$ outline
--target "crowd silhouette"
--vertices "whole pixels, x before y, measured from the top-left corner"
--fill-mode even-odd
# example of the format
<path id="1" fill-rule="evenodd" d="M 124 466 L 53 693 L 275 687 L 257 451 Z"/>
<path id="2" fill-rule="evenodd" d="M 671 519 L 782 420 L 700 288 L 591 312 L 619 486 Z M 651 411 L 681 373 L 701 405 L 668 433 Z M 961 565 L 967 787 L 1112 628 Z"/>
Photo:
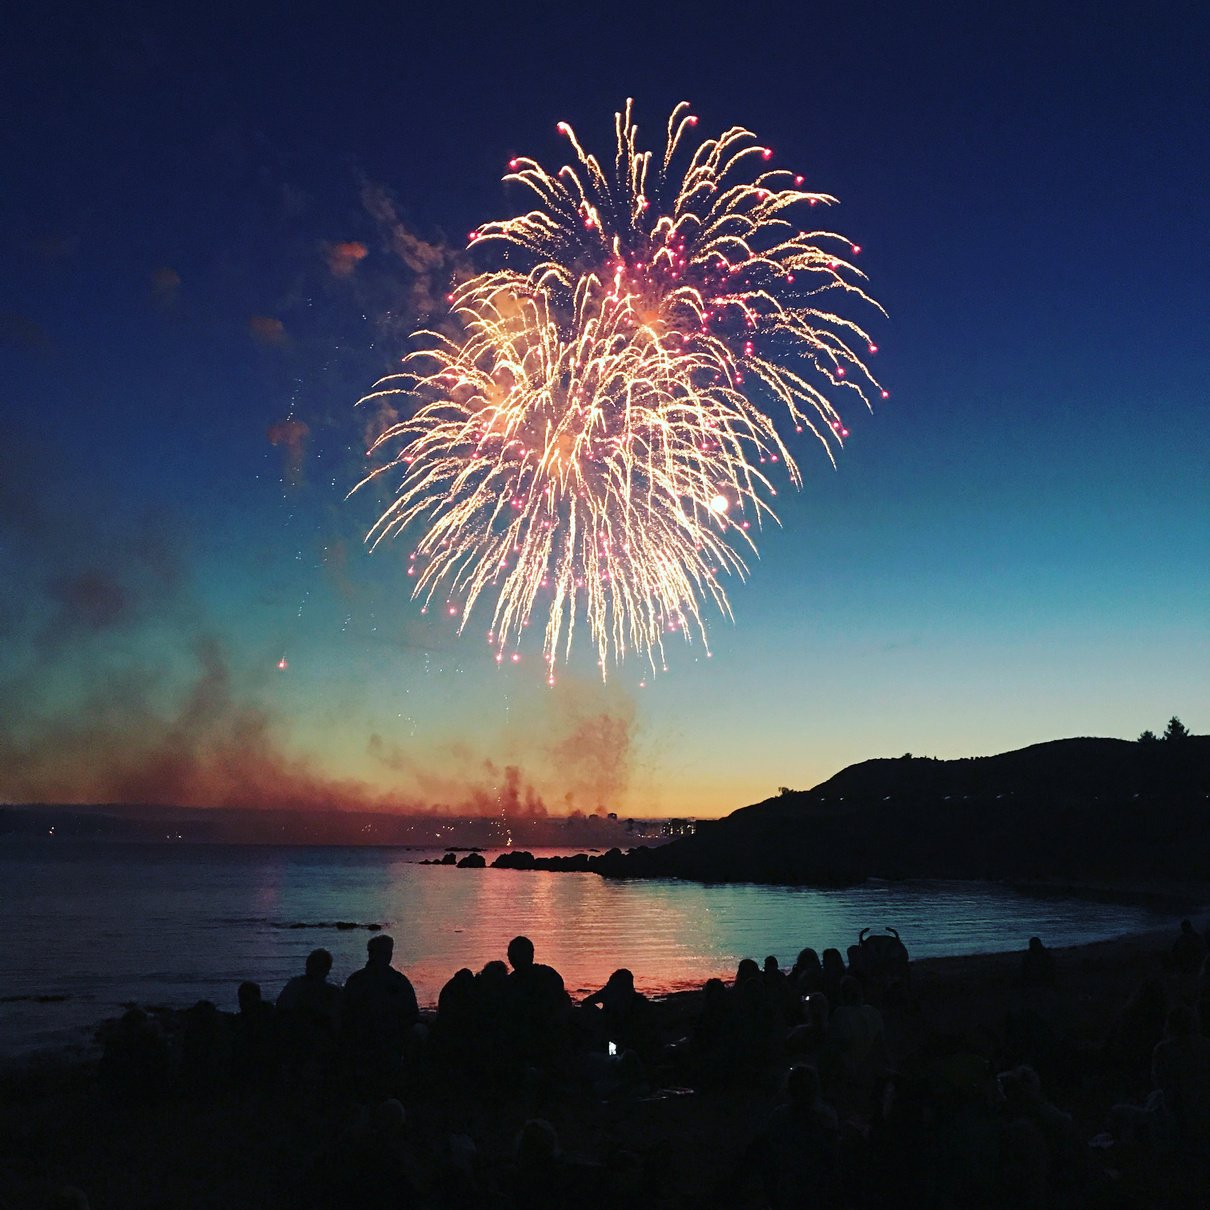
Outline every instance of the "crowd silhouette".
<path id="1" fill-rule="evenodd" d="M 1066 970 L 1036 936 L 1030 939 L 998 1020 L 964 1019 L 957 1003 L 944 1023 L 926 1020 L 906 961 L 888 947 L 894 978 L 866 955 L 804 948 L 788 970 L 774 956 L 740 961 L 732 981 L 710 979 L 699 994 L 658 1005 L 636 990 L 632 971 L 618 968 L 600 989 L 574 1003 L 556 969 L 537 960 L 532 942 L 520 936 L 478 972 L 461 968 L 442 987 L 435 1012 L 421 1014 L 411 982 L 394 965 L 390 936 L 370 938 L 365 966 L 334 983 L 331 953 L 317 948 L 271 1003 L 253 981 L 240 984 L 232 1016 L 206 1001 L 163 1022 L 133 1008 L 106 1030 L 101 1085 L 115 1102 L 156 1106 L 175 1098 L 211 1103 L 222 1097 L 258 1098 L 302 1119 L 326 1123 L 326 1141 L 281 1199 L 288 1206 L 515 1207 L 682 1204 L 661 1152 L 611 1143 L 608 1123 L 671 1098 L 696 1097 L 756 1106 L 725 1163 L 716 1156 L 715 1196 L 730 1207 L 1048 1207 L 1113 1205 L 1113 1174 L 1132 1162 L 1190 1165 L 1204 1176 L 1210 1141 L 1210 975 L 1206 939 L 1186 920 L 1178 937 L 1098 1039 L 1077 1038 L 1065 1026 L 1065 1007 L 1079 991 L 1079 970 Z M 602 1141 L 593 1153 L 565 1151 L 560 1138 L 569 1105 L 595 1106 Z M 481 1124 L 490 1113 L 515 1122 L 510 1148 L 488 1145 Z"/>

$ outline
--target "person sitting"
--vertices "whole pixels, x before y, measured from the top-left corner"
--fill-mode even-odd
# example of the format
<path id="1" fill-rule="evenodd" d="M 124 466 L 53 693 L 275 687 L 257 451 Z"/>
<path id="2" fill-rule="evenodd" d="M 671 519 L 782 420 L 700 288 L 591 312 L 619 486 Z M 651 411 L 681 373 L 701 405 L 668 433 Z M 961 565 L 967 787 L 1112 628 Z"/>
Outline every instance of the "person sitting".
<path id="1" fill-rule="evenodd" d="M 789 975 L 791 982 L 795 985 L 800 996 L 804 996 L 814 993 L 823 992 L 825 983 L 823 970 L 818 953 L 812 948 L 808 947 L 801 950 Z"/>
<path id="2" fill-rule="evenodd" d="M 812 1067 L 800 1063 L 790 1068 L 785 1082 L 786 1101 L 773 1110 L 756 1149 L 767 1200 L 773 1208 L 808 1206 L 825 1208 L 838 1205 L 840 1200 L 839 1132 L 836 1112 L 822 1099 L 819 1075 Z"/>
<path id="3" fill-rule="evenodd" d="M 1024 988 L 1053 988 L 1056 983 L 1056 971 L 1053 955 L 1035 935 L 1029 939 L 1028 948 L 1022 959 L 1019 980 L 1020 986 Z"/>
<path id="4" fill-rule="evenodd" d="M 284 1066 L 289 1079 L 308 1095 L 316 1093 L 329 1075 L 335 1058 L 341 1011 L 341 989 L 328 981 L 333 956 L 325 948 L 311 951 L 306 960 L 304 973 L 289 980 L 277 998 Z"/>
<path id="5" fill-rule="evenodd" d="M 749 979 L 759 979 L 761 975 L 761 969 L 753 958 L 745 957 L 738 964 L 733 983 L 733 989 L 737 988 L 745 981 Z"/>
<path id="6" fill-rule="evenodd" d="M 767 955 L 764 961 L 762 974 L 771 1008 L 783 1029 L 799 1020 L 799 995 L 790 979 L 780 968 L 777 958 L 773 955 Z"/>
<path id="7" fill-rule="evenodd" d="M 465 967 L 458 970 L 443 986 L 438 997 L 436 1022 L 434 1028 L 434 1038 L 449 1055 L 456 1056 L 464 1053 L 474 1036 L 477 1023 L 477 993 L 475 975 L 470 969 Z"/>
<path id="8" fill-rule="evenodd" d="M 1153 1086 L 1160 1094 L 1169 1130 L 1177 1145 L 1200 1152 L 1210 1144 L 1210 1040 L 1200 1034 L 1195 1011 L 1187 1005 L 1178 1004 L 1169 1012 L 1166 1023 L 1166 1036 L 1154 1049 L 1152 1061 Z"/>
<path id="9" fill-rule="evenodd" d="M 367 942 L 367 961 L 364 967 L 350 975 L 345 984 L 343 1000 L 343 1031 L 353 1064 L 356 1083 L 376 1100 L 392 1090 L 400 1073 L 404 1047 L 411 1030 L 419 1020 L 418 1002 L 412 984 L 404 974 L 391 965 L 394 942 L 388 934 L 377 934 Z"/>
<path id="10" fill-rule="evenodd" d="M 328 982 L 333 960 L 330 952 L 322 948 L 311 951 L 306 960 L 303 974 L 292 978 L 286 983 L 276 1001 L 276 1009 L 284 1014 L 306 1013 L 327 1021 L 334 1027 L 339 1019 L 341 997 L 339 988 Z"/>
<path id="11" fill-rule="evenodd" d="M 208 1000 L 201 1000 L 181 1014 L 183 1026 L 179 1041 L 179 1084 L 187 1096 L 199 1099 L 210 1097 L 219 1091 L 231 1070 L 228 1023 L 214 1003 Z"/>
<path id="12" fill-rule="evenodd" d="M 837 1004 L 839 999 L 840 984 L 847 974 L 844 958 L 837 948 L 826 948 L 823 953 L 821 965 L 824 983 L 823 990 L 830 1003 Z"/>
<path id="13" fill-rule="evenodd" d="M 509 944 L 507 950 L 508 961 L 512 968 L 507 979 L 507 1013 L 508 1025 L 517 1054 L 522 1061 L 542 1066 L 562 1052 L 566 1039 L 565 1034 L 571 1007 L 562 978 L 553 967 L 536 962 L 533 943 L 528 937 L 517 936 Z"/>
<path id="14" fill-rule="evenodd" d="M 104 1048 L 99 1067 L 100 1086 L 104 1092 L 120 1100 L 145 1105 L 159 1103 L 169 1091 L 171 1063 L 170 1050 L 158 1027 L 141 1008 L 132 1007 L 117 1021 L 108 1024 L 101 1033 Z"/>
<path id="15" fill-rule="evenodd" d="M 596 1049 L 603 1049 L 612 1042 L 618 1051 L 633 1050 L 645 1056 L 650 1050 L 650 1004 L 647 997 L 635 991 L 633 973 L 624 967 L 613 972 L 603 987 L 580 1002 L 589 1018 L 589 1041 Z"/>
<path id="16" fill-rule="evenodd" d="M 1113 1106 L 1109 1118 L 1109 1130 L 1118 1141 L 1173 1145 L 1195 1152 L 1203 1152 L 1210 1143 L 1210 1040 L 1197 1033 L 1196 1013 L 1188 1005 L 1178 1004 L 1167 1014 L 1165 1036 L 1155 1047 L 1152 1056 L 1152 1090 L 1143 1105 L 1121 1104 Z"/>
<path id="17" fill-rule="evenodd" d="M 849 1097 L 852 1104 L 863 1104 L 867 1093 L 886 1064 L 886 1053 L 882 1016 L 876 1008 L 864 1003 L 860 984 L 855 977 L 846 976 L 840 984 L 840 1002 L 830 1015 L 827 1039 L 828 1073 L 835 1081 L 836 1089 Z"/>
<path id="18" fill-rule="evenodd" d="M 1184 975 L 1195 975 L 1199 972 L 1206 955 L 1205 941 L 1189 919 L 1181 920 L 1180 931 L 1171 948 L 1170 961 L 1172 968 Z"/>
<path id="19" fill-rule="evenodd" d="M 250 980 L 239 984 L 237 995 L 239 1010 L 232 1024 L 232 1063 L 234 1080 L 237 1086 L 262 1089 L 271 1087 L 277 1080 L 278 1056 L 277 1022 L 274 1006 L 263 1000 L 260 985 Z"/>
<path id="20" fill-rule="evenodd" d="M 721 979 L 711 978 L 704 984 L 700 1013 L 692 1025 L 688 1039 L 687 1054 L 690 1061 L 687 1077 L 702 1087 L 715 1087 L 728 1081 L 733 1075 L 737 1060 L 736 1015 L 731 995 Z"/>

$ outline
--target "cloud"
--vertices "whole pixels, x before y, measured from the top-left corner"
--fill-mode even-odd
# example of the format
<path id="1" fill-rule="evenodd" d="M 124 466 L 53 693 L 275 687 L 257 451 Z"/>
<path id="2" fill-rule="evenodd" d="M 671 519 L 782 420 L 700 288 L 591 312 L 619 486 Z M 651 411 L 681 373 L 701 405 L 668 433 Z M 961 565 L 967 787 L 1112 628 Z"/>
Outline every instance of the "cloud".
<path id="1" fill-rule="evenodd" d="M 379 226 L 386 248 L 398 258 L 412 274 L 400 294 L 400 304 L 409 322 L 421 317 L 444 312 L 448 306 L 446 298 L 451 280 L 462 271 L 464 258 L 462 250 L 451 247 L 442 241 L 433 242 L 418 235 L 401 219 L 396 201 L 385 187 L 368 181 L 362 185 L 361 195 L 363 206 Z"/>
<path id="2" fill-rule="evenodd" d="M 372 766 L 362 778 L 335 775 L 291 745 L 292 716 L 276 706 L 280 675 L 265 658 L 251 666 L 225 641 L 194 592 L 181 557 L 181 538 L 160 515 L 125 522 L 93 486 L 55 481 L 53 461 L 10 427 L 0 427 L 0 444 L 11 460 L 0 482 L 0 548 L 11 553 L 14 573 L 0 582 L 0 801 L 151 803 L 189 807 L 270 808 L 295 811 L 345 810 L 536 819 L 581 810 L 617 809 L 628 785 L 634 750 L 634 705 L 620 690 L 563 679 L 558 693 L 537 692 L 522 728 L 454 743 L 406 747 L 390 732 L 365 735 Z M 339 581 L 346 577 L 346 549 L 338 543 L 325 552 L 325 572 Z M 284 420 L 278 442 L 288 453 L 307 439 L 304 425 Z M 90 502 L 87 511 L 78 507 L 81 490 Z"/>
<path id="3" fill-rule="evenodd" d="M 282 448 L 284 457 L 284 472 L 291 483 L 297 485 L 301 480 L 306 443 L 310 433 L 309 425 L 291 417 L 268 426 L 267 438 L 273 446 Z"/>
<path id="4" fill-rule="evenodd" d="M 167 310 L 175 306 L 178 300 L 181 283 L 180 275 L 169 266 L 160 266 L 149 274 L 149 287 L 152 300 L 157 307 Z"/>
<path id="5" fill-rule="evenodd" d="M 284 324 L 279 318 L 264 316 L 253 316 L 248 321 L 248 331 L 253 340 L 263 347 L 282 347 L 287 343 L 288 339 Z"/>
<path id="6" fill-rule="evenodd" d="M 329 271 L 337 278 L 348 278 L 352 276 L 358 265 L 368 254 L 367 246 L 359 241 L 343 241 L 325 244 L 324 255 Z"/>

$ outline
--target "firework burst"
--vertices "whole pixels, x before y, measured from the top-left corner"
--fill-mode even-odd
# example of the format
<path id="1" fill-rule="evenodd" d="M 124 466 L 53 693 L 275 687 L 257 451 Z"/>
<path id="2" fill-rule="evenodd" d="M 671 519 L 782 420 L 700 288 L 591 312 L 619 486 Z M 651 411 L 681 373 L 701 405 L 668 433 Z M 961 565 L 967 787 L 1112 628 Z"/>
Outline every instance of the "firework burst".
<path id="1" fill-rule="evenodd" d="M 706 644 L 705 603 L 731 616 L 720 574 L 746 575 L 754 525 L 775 517 L 768 502 L 777 492 L 766 468 L 779 463 L 796 487 L 802 478 L 782 432 L 813 432 L 828 453 L 848 435 L 831 398 L 851 390 L 866 405 L 884 392 L 867 366 L 875 347 L 864 328 L 833 310 L 833 299 L 852 297 L 879 310 L 853 261 L 860 249 L 836 233 L 804 227 L 798 218 L 836 199 L 804 190 L 802 177 L 767 165 L 773 153 L 738 127 L 687 151 L 685 135 L 697 122 L 683 102 L 670 115 L 662 157 L 638 149 L 630 102 L 616 118 L 616 157 L 608 173 L 561 122 L 576 159 L 552 175 L 530 158 L 512 160 L 505 178 L 530 190 L 537 205 L 519 217 L 486 223 L 469 235 L 472 246 L 497 247 L 497 265 L 458 285 L 449 297 L 453 333 L 418 332 L 420 347 L 362 401 L 408 395 L 411 413 L 382 430 L 368 454 L 392 453 L 357 486 L 393 469 L 403 472 L 398 492 L 367 536 L 372 547 L 406 530 L 419 532 L 407 569 L 427 609 L 436 599 L 464 628 L 481 596 L 494 600 L 489 637 L 499 662 L 515 658 L 521 631 L 535 619 L 545 626 L 543 649 L 551 681 L 558 658 L 569 655 L 578 615 L 585 619 L 603 673 L 629 649 L 643 653 L 653 669 L 663 667 L 665 636 L 677 632 Z"/>

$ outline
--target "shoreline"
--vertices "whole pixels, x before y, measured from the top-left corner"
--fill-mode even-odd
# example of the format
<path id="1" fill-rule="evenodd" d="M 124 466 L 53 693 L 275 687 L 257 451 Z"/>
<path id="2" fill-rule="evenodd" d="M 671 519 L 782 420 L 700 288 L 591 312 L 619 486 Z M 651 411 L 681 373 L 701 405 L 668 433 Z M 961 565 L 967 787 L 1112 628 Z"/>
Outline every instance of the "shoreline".
<path id="1" fill-rule="evenodd" d="M 1134 901 L 1160 901 L 1183 905 L 1170 925 L 1132 931 L 1075 945 L 1048 947 L 1058 965 L 1095 973 L 1114 972 L 1119 968 L 1162 955 L 1175 936 L 1181 916 L 1191 916 L 1198 925 L 1202 915 L 1210 916 L 1210 905 L 1191 912 L 1186 909 L 1193 900 L 1182 896 L 1167 898 L 1164 892 L 1143 888 L 1136 891 Z M 1022 937 L 1015 948 L 913 958 L 909 960 L 914 982 L 919 977 L 928 985 L 939 982 L 972 987 L 991 981 L 1003 989 L 1013 983 L 1027 939 Z M 66 1027 L 75 1037 L 59 1042 L 0 1055 L 0 1079 L 33 1068 L 60 1069 L 97 1063 L 101 1054 L 97 1035 L 121 1013 L 102 1016 L 88 1024 Z M 697 986 L 647 993 L 649 999 L 675 1017 L 701 1000 L 702 988 Z M 130 1001 L 121 1003 L 122 1010 L 137 1006 L 154 1018 L 172 1022 L 192 1005 Z M 436 1015 L 436 1004 L 421 1006 L 422 1020 L 431 1021 Z M 715 975 L 729 985 L 735 971 L 726 969 Z M 1033 895 L 1037 887 L 1021 888 Z M 44 997 L 30 996 L 29 1001 L 38 1002 Z M 1070 886 L 1055 893 L 1070 894 Z M 63 997 L 48 997 L 49 1002 L 58 1002 Z M 1116 897 L 1111 902 L 1130 902 Z M 575 1002 L 578 993 L 569 993 Z"/>
<path id="2" fill-rule="evenodd" d="M 227 1091 L 199 1101 L 178 1093 L 161 1108 L 114 1105 L 103 1094 L 97 1057 L 49 1048 L 0 1064 L 0 1151 L 42 1175 L 4 1203 L 16 1210 L 45 1206 L 47 1179 L 86 1190 L 92 1210 L 150 1210 L 164 1204 L 165 1188 L 196 1210 L 254 1204 L 270 1210 L 298 1206 L 299 1181 L 328 1158 L 366 1113 L 349 1102 L 310 1111 L 278 1093 L 265 1101 Z M 1179 977 L 1165 963 L 1179 926 L 1172 924 L 1052 950 L 1058 979 L 1055 988 L 1022 988 L 1018 981 L 1025 942 L 1010 951 L 912 959 L 909 996 L 882 1007 L 891 1070 L 915 1075 L 951 1062 L 935 1052 L 987 1064 L 992 1073 L 1013 1065 L 1006 1028 L 1014 1014 L 1041 1014 L 1067 1041 L 1072 1056 L 1083 1056 L 1079 1074 L 1064 1082 L 1057 1067 L 1043 1067 L 1046 1095 L 1069 1120 L 1073 1143 L 1087 1164 L 1090 1198 L 1071 1204 L 1197 1206 L 1210 1178 L 1210 1158 L 1095 1149 L 1086 1146 L 1105 1129 L 1106 1114 L 1118 1100 L 1140 1100 L 1139 1093 L 1120 1084 L 1107 1056 L 1124 1006 L 1146 979 L 1159 979 L 1175 1003 Z M 480 1177 L 489 1184 L 511 1171 L 517 1134 L 531 1118 L 549 1119 L 566 1154 L 596 1179 L 618 1183 L 638 1163 L 645 1184 L 631 1191 L 635 1203 L 663 1210 L 680 1210 L 687 1205 L 762 1205 L 736 1192 L 736 1181 L 752 1195 L 751 1150 L 781 1099 L 785 1069 L 795 1056 L 787 1048 L 748 1075 L 689 1086 L 674 1065 L 653 1063 L 650 1083 L 638 1092 L 602 1095 L 584 1082 L 584 1073 L 569 1068 L 550 1086 L 519 1082 L 484 1090 L 421 1064 L 402 1094 L 413 1143 L 436 1165 L 454 1138 L 471 1140 Z M 652 1016 L 664 1044 L 689 1034 L 705 1000 L 702 990 L 672 992 L 653 1001 Z M 868 1110 L 854 1103 L 838 1107 L 849 1130 L 868 1130 Z M 164 1023 L 171 1032 L 182 1023 L 175 1010 Z M 1130 1193 L 1134 1201 L 1100 1200 L 1108 1194 Z"/>

